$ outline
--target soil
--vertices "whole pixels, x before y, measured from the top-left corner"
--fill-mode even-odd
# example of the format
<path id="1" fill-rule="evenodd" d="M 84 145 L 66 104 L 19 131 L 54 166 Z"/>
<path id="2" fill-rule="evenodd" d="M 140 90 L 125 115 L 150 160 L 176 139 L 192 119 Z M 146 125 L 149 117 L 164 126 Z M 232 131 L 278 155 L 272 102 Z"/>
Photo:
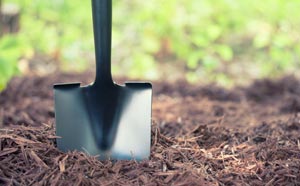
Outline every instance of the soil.
<path id="1" fill-rule="evenodd" d="M 260 80 L 247 87 L 237 87 L 229 90 L 213 85 L 190 85 L 183 81 L 172 83 L 154 82 L 153 112 L 151 159 L 140 162 L 132 161 L 99 161 L 94 157 L 76 151 L 65 153 L 58 150 L 55 145 L 55 131 L 52 84 L 60 82 L 72 82 L 83 79 L 86 83 L 92 80 L 92 76 L 88 73 L 79 75 L 56 74 L 48 77 L 32 77 L 14 78 L 10 83 L 5 91 L 0 94 L 0 185 L 179 185 L 300 185 L 300 81 L 290 76 L 275 80 Z"/>

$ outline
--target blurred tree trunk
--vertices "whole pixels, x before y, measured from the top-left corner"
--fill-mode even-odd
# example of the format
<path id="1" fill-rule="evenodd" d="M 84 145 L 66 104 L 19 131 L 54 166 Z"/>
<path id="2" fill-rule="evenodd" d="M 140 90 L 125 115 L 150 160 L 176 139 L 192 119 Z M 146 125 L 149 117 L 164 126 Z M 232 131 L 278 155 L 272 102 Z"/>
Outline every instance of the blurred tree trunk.
<path id="1" fill-rule="evenodd" d="M 0 35 L 1 35 L 9 33 L 14 33 L 18 32 L 19 28 L 20 16 L 20 9 L 18 6 L 18 5 L 10 3 L 8 4 L 3 3 L 3 2 L 4 1 L 0 0 L 0 11 L 1 9 L 0 16 Z"/>
<path id="2" fill-rule="evenodd" d="M 0 35 L 1 37 L 2 29 L 2 10 L 1 12 L 2 8 L 2 0 L 0 0 Z"/>

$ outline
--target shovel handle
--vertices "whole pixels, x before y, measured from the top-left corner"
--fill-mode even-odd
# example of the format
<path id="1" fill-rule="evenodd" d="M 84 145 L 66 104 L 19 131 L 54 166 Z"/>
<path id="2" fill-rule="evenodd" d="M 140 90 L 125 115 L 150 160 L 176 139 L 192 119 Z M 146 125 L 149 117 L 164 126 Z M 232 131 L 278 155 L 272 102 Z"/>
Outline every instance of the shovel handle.
<path id="1" fill-rule="evenodd" d="M 93 23 L 94 35 L 94 39 L 96 58 L 96 78 L 94 84 L 101 84 L 105 83 L 106 84 L 113 83 L 111 72 L 111 38 L 112 16 L 112 0 L 92 0 L 92 7 Z"/>

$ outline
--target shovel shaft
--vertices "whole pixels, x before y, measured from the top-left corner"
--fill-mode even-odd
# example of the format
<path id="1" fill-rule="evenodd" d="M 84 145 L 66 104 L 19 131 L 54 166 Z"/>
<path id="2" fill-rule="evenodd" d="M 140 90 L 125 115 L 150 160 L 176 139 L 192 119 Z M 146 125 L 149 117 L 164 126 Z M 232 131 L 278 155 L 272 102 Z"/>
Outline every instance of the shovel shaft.
<path id="1" fill-rule="evenodd" d="M 93 23 L 94 33 L 94 38 L 96 58 L 96 78 L 94 83 L 95 85 L 100 84 L 113 84 L 111 72 L 111 36 L 112 14 L 112 0 L 92 0 Z"/>

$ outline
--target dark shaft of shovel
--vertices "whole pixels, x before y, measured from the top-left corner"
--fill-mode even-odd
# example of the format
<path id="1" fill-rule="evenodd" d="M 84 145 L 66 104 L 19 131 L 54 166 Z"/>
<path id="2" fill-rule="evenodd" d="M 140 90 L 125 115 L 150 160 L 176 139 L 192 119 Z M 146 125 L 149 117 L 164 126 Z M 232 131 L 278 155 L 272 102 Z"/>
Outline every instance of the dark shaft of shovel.
<path id="1" fill-rule="evenodd" d="M 99 84 L 103 84 L 108 85 L 113 83 L 111 72 L 111 36 L 112 14 L 112 0 L 92 0 L 93 21 L 94 35 L 94 39 L 96 58 L 96 78 L 94 83 L 95 85 Z"/>

